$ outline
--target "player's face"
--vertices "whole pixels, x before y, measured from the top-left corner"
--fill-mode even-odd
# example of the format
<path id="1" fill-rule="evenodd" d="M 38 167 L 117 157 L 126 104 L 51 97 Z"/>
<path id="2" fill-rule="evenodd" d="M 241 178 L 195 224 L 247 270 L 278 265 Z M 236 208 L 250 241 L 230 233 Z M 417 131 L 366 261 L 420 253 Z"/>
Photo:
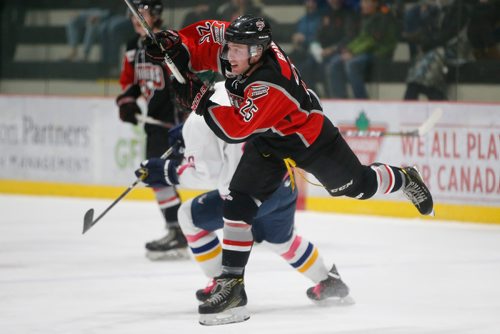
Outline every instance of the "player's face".
<path id="1" fill-rule="evenodd" d="M 232 42 L 228 42 L 227 47 L 227 59 L 231 66 L 231 72 L 236 75 L 244 73 L 249 67 L 249 60 L 250 56 L 249 52 L 249 48 L 247 45 L 234 43 Z"/>
<path id="2" fill-rule="evenodd" d="M 250 45 L 240 44 L 232 42 L 227 42 L 224 47 L 223 50 L 222 58 L 227 60 L 231 65 L 231 72 L 233 75 L 237 75 L 245 73 L 249 69 L 251 65 L 257 63 L 262 55 L 263 49 L 261 46 L 255 45 Z"/>
<path id="3" fill-rule="evenodd" d="M 151 12 L 145 8 L 141 8 L 137 10 L 141 13 L 145 20 L 151 28 L 153 26 L 157 18 L 153 16 L 149 13 Z M 143 37 L 147 34 L 146 33 L 144 29 L 141 25 L 138 19 L 135 18 L 135 16 L 132 16 L 132 21 L 134 29 L 137 33 Z"/>

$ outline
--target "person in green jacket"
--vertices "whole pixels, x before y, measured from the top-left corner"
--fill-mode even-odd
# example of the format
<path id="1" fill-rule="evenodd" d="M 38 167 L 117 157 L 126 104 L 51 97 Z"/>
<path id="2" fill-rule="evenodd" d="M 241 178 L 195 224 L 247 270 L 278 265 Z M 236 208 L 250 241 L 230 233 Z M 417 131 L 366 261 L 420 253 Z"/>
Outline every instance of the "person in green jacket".
<path id="1" fill-rule="evenodd" d="M 360 99 L 369 99 L 364 80 L 365 73 L 370 64 L 377 58 L 390 58 L 395 48 L 397 41 L 397 28 L 394 17 L 383 8 L 380 8 L 379 0 L 361 0 L 361 13 L 362 15 L 360 32 L 343 50 L 330 61 L 326 69 L 326 73 L 329 77 L 330 86 L 332 97 L 339 98 L 347 98 L 347 84 L 350 84 L 355 98 Z"/>

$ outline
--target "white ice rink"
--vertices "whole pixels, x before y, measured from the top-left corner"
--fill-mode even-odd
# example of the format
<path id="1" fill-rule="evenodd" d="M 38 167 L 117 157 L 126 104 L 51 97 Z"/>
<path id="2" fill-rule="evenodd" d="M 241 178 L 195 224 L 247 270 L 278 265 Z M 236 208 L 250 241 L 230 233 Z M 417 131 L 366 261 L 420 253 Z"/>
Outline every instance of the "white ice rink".
<path id="1" fill-rule="evenodd" d="M 500 334 L 500 226 L 323 214 L 298 212 L 297 226 L 302 235 L 316 244 L 328 267 L 334 260 L 358 304 L 346 307 L 317 307 L 306 298 L 305 291 L 312 284 L 263 246 L 255 246 L 245 276 L 251 316 L 247 322 L 216 327 L 199 326 L 194 291 L 206 284 L 206 279 L 193 261 L 151 263 L 145 258 L 143 244 L 164 234 L 160 214 L 154 203 L 127 201 L 120 203 L 86 234 L 81 234 L 84 211 L 93 207 L 98 215 L 111 201 L 40 197 L 0 196 L 0 333 L 99 334 L 152 333 L 156 334 L 221 333 L 342 333 L 346 334 L 483 333 Z"/>

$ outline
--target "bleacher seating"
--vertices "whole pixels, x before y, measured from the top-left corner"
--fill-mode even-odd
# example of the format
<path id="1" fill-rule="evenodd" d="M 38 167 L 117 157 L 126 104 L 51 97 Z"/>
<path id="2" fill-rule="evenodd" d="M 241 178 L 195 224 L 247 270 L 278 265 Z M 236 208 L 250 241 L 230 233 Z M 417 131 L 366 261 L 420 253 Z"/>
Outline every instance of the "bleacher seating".
<path id="1" fill-rule="evenodd" d="M 22 3 L 24 16 L 15 36 L 11 36 L 3 43 L 10 43 L 15 50 L 11 59 L 5 56 L 1 63 L 0 72 L 0 78 L 33 79 L 93 79 L 107 77 L 106 69 L 98 63 L 99 45 L 94 46 L 89 62 L 79 62 L 77 67 L 74 63 L 62 61 L 71 48 L 67 45 L 65 25 L 79 10 L 84 8 L 80 2 L 75 0 L 71 1 L 58 0 L 44 1 L 27 0 Z M 294 29 L 294 21 L 301 15 L 302 7 L 299 2 L 296 6 L 283 5 L 288 1 L 272 1 L 272 5 L 266 6 L 266 14 L 275 17 L 279 25 L 276 30 L 281 42 L 287 42 L 284 38 L 291 35 Z M 163 14 L 164 22 L 168 22 L 169 27 L 178 29 L 187 11 L 199 2 L 195 0 L 186 0 L 181 2 L 171 1 L 167 3 Z M 102 7 L 104 3 L 97 0 L 85 1 L 85 8 L 91 6 Z M 7 0 L 6 11 L 10 9 L 8 2 L 17 0 Z M 285 9 L 287 15 L 282 15 Z M 124 13 L 126 8 L 124 3 Z M 9 15 L 7 11 L 5 15 Z"/>
<path id="2" fill-rule="evenodd" d="M 83 7 L 79 0 L 26 0 L 21 2 L 25 9 L 23 23 L 16 28 L 15 41 L 11 38 L 1 43 L 14 43 L 15 51 L 12 59 L 2 59 L 0 70 L 0 78 L 13 79 L 86 79 L 93 80 L 107 77 L 106 69 L 101 66 L 98 61 L 99 46 L 95 46 L 89 62 L 77 64 L 61 61 L 69 52 L 69 46 L 67 45 L 65 27 L 66 22 Z M 290 0 L 264 0 L 264 13 L 273 19 L 277 23 L 274 27 L 278 41 L 286 50 L 289 45 L 291 36 L 295 29 L 295 23 L 303 13 L 304 9 L 301 1 L 297 1 L 290 5 Z M 498 83 L 500 76 L 500 67 L 497 63 L 485 61 L 467 64 L 459 68 L 450 68 L 448 75 L 450 82 L 457 81 L 471 83 Z M 374 82 L 403 83 L 409 66 L 409 58 L 406 44 L 402 42 L 398 45 L 394 58 L 389 67 L 385 64 L 373 66 L 368 80 Z M 190 7 L 200 3 L 196 0 L 165 1 L 164 21 L 174 28 L 179 28 L 183 18 Z M 98 0 L 93 0 L 89 2 L 96 6 L 102 6 L 102 2 Z M 7 3 L 19 0 L 3 0 L 5 8 L 9 8 Z"/>

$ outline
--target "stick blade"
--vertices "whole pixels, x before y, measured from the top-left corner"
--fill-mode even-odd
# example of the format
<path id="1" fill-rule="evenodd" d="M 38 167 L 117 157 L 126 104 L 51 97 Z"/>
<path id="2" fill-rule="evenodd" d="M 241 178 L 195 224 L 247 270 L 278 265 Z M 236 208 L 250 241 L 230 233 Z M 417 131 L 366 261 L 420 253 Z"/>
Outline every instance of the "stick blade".
<path id="1" fill-rule="evenodd" d="M 418 136 L 422 136 L 426 134 L 434 127 L 441 117 L 443 113 L 443 112 L 442 108 L 436 108 L 432 114 L 429 117 L 418 129 Z"/>
<path id="2" fill-rule="evenodd" d="M 85 214 L 84 217 L 84 221 L 83 230 L 82 234 L 85 234 L 94 224 L 93 218 L 94 214 L 94 209 L 90 208 Z"/>

